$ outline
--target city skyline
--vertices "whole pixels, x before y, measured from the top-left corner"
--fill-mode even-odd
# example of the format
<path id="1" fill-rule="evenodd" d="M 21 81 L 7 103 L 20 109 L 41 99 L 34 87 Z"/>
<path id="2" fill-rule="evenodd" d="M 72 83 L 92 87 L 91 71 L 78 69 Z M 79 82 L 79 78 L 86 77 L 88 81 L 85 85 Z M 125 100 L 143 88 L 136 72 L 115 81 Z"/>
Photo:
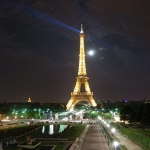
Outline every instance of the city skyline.
<path id="1" fill-rule="evenodd" d="M 141 100 L 145 98 L 150 99 L 150 82 L 149 78 L 150 74 L 150 46 L 149 42 L 150 38 L 149 13 L 149 1 L 147 0 L 143 3 L 139 0 L 135 2 L 127 2 L 124 0 L 120 2 L 94 1 L 83 0 L 75 1 L 64 1 L 63 3 L 58 1 L 47 1 L 43 2 L 34 0 L 31 2 L 27 0 L 17 1 L 6 0 L 5 2 L 0 2 L 0 18 L 1 22 L 0 29 L 0 73 L 0 78 L 1 82 L 0 87 L 0 102 L 6 101 L 9 102 L 17 101 L 26 102 L 30 96 L 33 102 L 63 102 L 67 103 L 74 88 L 78 71 L 79 55 L 79 36 L 80 26 L 82 23 L 85 35 L 86 68 L 89 81 L 90 87 L 94 94 L 94 98 L 96 101 L 101 99 L 122 101 L 123 100 Z M 87 55 L 90 50 L 94 50 L 94 55 Z"/>

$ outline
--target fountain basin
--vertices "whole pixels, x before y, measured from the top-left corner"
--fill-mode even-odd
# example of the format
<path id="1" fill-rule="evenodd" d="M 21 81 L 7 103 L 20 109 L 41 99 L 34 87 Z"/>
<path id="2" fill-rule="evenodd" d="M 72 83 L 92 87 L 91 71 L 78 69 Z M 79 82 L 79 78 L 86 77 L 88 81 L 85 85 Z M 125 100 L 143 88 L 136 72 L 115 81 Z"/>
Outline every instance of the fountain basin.
<path id="1" fill-rule="evenodd" d="M 29 144 L 26 142 L 20 143 L 22 144 L 17 145 L 17 147 L 29 149 L 34 149 L 42 143 L 40 142 L 33 141 L 33 142 Z"/>

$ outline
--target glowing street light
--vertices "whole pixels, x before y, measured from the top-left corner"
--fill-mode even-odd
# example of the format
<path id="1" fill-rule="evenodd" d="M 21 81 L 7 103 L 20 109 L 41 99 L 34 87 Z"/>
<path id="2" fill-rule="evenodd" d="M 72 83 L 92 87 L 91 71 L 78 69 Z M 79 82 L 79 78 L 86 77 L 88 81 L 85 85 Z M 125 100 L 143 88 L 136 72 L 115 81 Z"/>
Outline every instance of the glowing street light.
<path id="1" fill-rule="evenodd" d="M 114 141 L 113 144 L 115 148 L 115 150 L 116 150 L 116 149 L 119 144 L 117 141 Z"/>
<path id="2" fill-rule="evenodd" d="M 70 119 L 72 119 L 72 115 L 70 115 Z"/>
<path id="3" fill-rule="evenodd" d="M 113 135 L 116 130 L 117 129 L 113 128 L 111 129 L 112 135 Z"/>
<path id="4" fill-rule="evenodd" d="M 98 119 L 101 120 L 102 120 L 102 118 L 98 116 Z"/>
<path id="5" fill-rule="evenodd" d="M 107 125 L 108 129 L 110 126 L 108 123 Z"/>

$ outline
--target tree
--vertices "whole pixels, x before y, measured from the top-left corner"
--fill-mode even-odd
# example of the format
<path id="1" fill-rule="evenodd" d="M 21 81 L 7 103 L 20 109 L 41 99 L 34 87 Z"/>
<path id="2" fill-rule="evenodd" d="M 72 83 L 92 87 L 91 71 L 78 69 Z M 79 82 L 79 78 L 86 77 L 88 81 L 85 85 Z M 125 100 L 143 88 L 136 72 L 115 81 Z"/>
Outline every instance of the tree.
<path id="1" fill-rule="evenodd" d="M 91 111 L 90 114 L 90 118 L 94 119 L 95 118 L 98 116 L 98 112 L 96 111 Z"/>
<path id="2" fill-rule="evenodd" d="M 141 124 L 146 126 L 150 126 L 150 103 L 145 103 L 144 108 L 142 115 L 142 117 L 140 121 Z"/>
<path id="3" fill-rule="evenodd" d="M 120 120 L 126 121 L 130 121 L 128 122 L 130 123 L 134 122 L 135 115 L 136 115 L 135 111 L 128 105 L 124 107 L 123 107 L 120 112 Z"/>
<path id="4" fill-rule="evenodd" d="M 145 103 L 144 105 L 144 103 L 140 103 L 137 108 L 136 110 L 135 108 L 136 115 L 134 119 L 135 122 L 139 122 L 140 123 L 143 113 Z"/>

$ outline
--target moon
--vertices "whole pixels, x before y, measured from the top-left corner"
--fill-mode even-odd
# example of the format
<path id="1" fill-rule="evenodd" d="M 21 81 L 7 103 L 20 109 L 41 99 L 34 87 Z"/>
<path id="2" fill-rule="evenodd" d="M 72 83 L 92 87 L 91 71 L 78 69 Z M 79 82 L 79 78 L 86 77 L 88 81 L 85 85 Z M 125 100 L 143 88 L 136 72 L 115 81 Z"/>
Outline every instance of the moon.
<path id="1" fill-rule="evenodd" d="M 94 51 L 92 50 L 91 50 L 87 53 L 92 56 L 93 54 L 94 56 Z"/>

